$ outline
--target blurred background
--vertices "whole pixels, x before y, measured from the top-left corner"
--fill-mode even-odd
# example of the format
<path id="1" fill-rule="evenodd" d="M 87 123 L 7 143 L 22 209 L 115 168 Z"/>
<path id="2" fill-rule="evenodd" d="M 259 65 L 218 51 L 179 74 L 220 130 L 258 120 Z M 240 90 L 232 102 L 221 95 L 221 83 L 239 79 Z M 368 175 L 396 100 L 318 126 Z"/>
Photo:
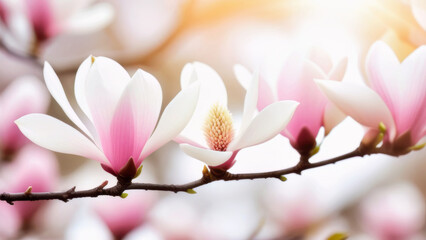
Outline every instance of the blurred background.
<path id="1" fill-rule="evenodd" d="M 75 74 L 80 63 L 90 55 L 111 57 L 133 74 L 138 67 L 151 73 L 159 80 L 163 90 L 163 108 L 180 90 L 180 71 L 187 62 L 200 61 L 212 66 L 224 80 L 228 92 L 229 108 L 236 119 L 240 118 L 245 91 L 233 75 L 233 65 L 241 64 L 252 70 L 258 68 L 266 79 L 277 79 L 287 55 L 296 50 L 320 46 L 335 63 L 346 56 L 349 61 L 344 81 L 365 82 L 365 56 L 372 43 L 380 39 L 389 44 L 401 60 L 426 42 L 426 0 L 155 0 L 76 0 L 0 0 L 0 130 L 2 157 L 0 163 L 0 191 L 23 192 L 31 185 L 34 191 L 60 191 L 75 186 L 80 190 L 97 186 L 107 179 L 112 185 L 116 181 L 94 161 L 68 155 L 54 153 L 38 148 L 15 134 L 14 119 L 31 112 L 43 112 L 70 123 L 62 110 L 47 92 L 43 79 L 43 62 L 48 61 L 56 71 L 72 104 L 75 102 L 73 91 Z M 301 175 L 290 174 L 286 183 L 274 179 L 230 182 L 215 182 L 196 189 L 197 194 L 130 191 L 126 199 L 107 197 L 73 200 L 67 203 L 56 201 L 15 204 L 0 203 L 0 239 L 326 239 L 336 233 L 345 233 L 352 239 L 426 239 L 425 225 L 426 151 L 421 150 L 398 158 L 380 155 L 349 159 L 336 164 L 306 171 Z M 142 174 L 134 182 L 185 183 L 199 178 L 203 167 L 202 163 L 183 154 L 176 143 L 171 142 L 145 160 Z M 231 172 L 259 172 L 290 167 L 297 163 L 299 155 L 280 134 L 270 141 L 241 151 Z M 364 128 L 348 117 L 323 140 L 320 151 L 311 161 L 317 161 L 349 152 L 358 146 L 364 134 Z"/>

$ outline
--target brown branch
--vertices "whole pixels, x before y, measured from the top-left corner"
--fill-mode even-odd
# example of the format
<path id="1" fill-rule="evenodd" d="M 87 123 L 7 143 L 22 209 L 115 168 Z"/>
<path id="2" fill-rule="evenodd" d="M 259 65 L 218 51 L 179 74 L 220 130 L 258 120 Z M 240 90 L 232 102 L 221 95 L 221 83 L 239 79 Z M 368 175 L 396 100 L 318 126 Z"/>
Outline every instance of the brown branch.
<path id="1" fill-rule="evenodd" d="M 377 153 L 381 153 L 380 149 L 376 149 L 368 152 L 362 151 L 358 147 L 356 150 L 340 156 L 326 160 L 314 163 L 309 163 L 309 156 L 302 157 L 297 165 L 289 168 L 275 171 L 256 173 L 249 173 L 235 174 L 224 171 L 213 170 L 209 171 L 206 167 L 203 171 L 203 176 L 198 180 L 184 184 L 179 185 L 169 184 L 141 183 L 133 183 L 118 179 L 116 186 L 105 188 L 107 181 L 96 187 L 88 190 L 76 191 L 76 186 L 64 192 L 41 192 L 35 193 L 30 190 L 28 190 L 23 193 L 4 193 L 0 194 L 0 200 L 5 201 L 12 205 L 16 201 L 60 200 L 66 202 L 72 199 L 78 198 L 95 197 L 107 195 L 108 196 L 121 196 L 125 190 L 151 190 L 162 191 L 196 193 L 193 189 L 207 184 L 213 182 L 222 180 L 225 181 L 235 181 L 239 180 L 275 178 L 285 180 L 283 176 L 291 173 L 300 174 L 305 170 L 336 163 L 340 161 L 354 157 Z"/>

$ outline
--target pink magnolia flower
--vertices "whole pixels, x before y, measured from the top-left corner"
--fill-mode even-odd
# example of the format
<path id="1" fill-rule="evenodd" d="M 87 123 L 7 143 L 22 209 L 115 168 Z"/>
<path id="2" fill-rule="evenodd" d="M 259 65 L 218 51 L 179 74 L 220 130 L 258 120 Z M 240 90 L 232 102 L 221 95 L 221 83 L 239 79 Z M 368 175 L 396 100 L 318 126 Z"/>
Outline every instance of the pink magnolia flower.
<path id="1" fill-rule="evenodd" d="M 67 1 L 41 0 L 22 0 L 18 1 L 12 0 L 0 0 L 0 31 L 3 36 L 3 41 L 10 47 L 18 49 L 24 47 L 27 51 L 57 35 L 64 32 L 81 34 L 98 30 L 105 27 L 112 21 L 114 14 L 111 4 L 105 3 L 92 4 L 93 0 Z"/>
<path id="2" fill-rule="evenodd" d="M 426 31 L 426 1 L 422 0 L 412 0 L 410 1 L 413 14 L 417 21 L 424 30 Z"/>
<path id="3" fill-rule="evenodd" d="M 318 84 L 331 101 L 332 101 L 344 112 L 363 125 L 367 126 L 378 133 L 379 124 L 383 123 L 387 129 L 387 133 L 385 136 L 384 143 L 392 143 L 397 150 L 404 150 L 416 144 L 426 134 L 426 112 L 424 111 L 426 104 L 426 47 L 422 46 L 416 50 L 401 63 L 388 45 L 382 42 L 376 42 L 370 49 L 366 62 L 366 70 L 370 87 L 360 85 L 322 80 L 317 81 Z"/>
<path id="4" fill-rule="evenodd" d="M 17 79 L 6 88 L 0 96 L 0 144 L 2 151 L 6 154 L 15 152 L 29 141 L 19 130 L 14 121 L 20 117 L 30 113 L 43 113 L 46 111 L 50 101 L 50 98 L 44 86 L 37 78 L 27 76 L 29 77 L 22 77 Z"/>
<path id="5" fill-rule="evenodd" d="M 162 90 L 156 78 L 150 74 L 140 69 L 131 77 L 122 66 L 109 58 L 101 57 L 89 57 L 81 65 L 77 71 L 75 83 L 75 95 L 78 104 L 84 114 L 78 116 L 68 101 L 57 75 L 49 64 L 45 62 L 44 73 L 46 84 L 51 94 L 69 118 L 83 133 L 55 118 L 42 114 L 29 114 L 15 121 L 23 134 L 36 144 L 54 151 L 82 156 L 99 162 L 105 170 L 114 175 L 129 179 L 134 177 L 137 169 L 148 155 L 178 135 L 190 119 L 197 103 L 198 95 L 198 84 L 193 84 L 179 93 L 169 104 L 158 121 L 162 100 Z"/>
<path id="6" fill-rule="evenodd" d="M 6 185 L 3 190 L 6 192 L 16 193 L 21 192 L 25 192 L 30 185 L 32 188 L 32 192 L 48 192 L 53 190 L 57 181 L 58 171 L 57 161 L 53 153 L 33 145 L 27 145 L 21 149 L 15 159 L 14 159 L 9 163 L 2 166 L 1 177 Z M 43 203 L 44 202 L 39 201 L 37 202 L 15 202 L 13 207 L 17 210 L 21 219 L 23 220 L 29 220 Z"/>
<path id="7" fill-rule="evenodd" d="M 95 202 L 94 208 L 96 212 L 110 230 L 115 239 L 122 239 L 130 232 L 143 224 L 147 219 L 149 210 L 151 209 L 155 202 L 157 195 L 152 192 L 131 192 L 125 199 L 117 198 L 113 198 L 97 199 Z"/>
<path id="8" fill-rule="evenodd" d="M 413 186 L 405 183 L 389 187 L 375 192 L 366 198 L 361 204 L 362 222 L 365 228 L 378 239 L 383 240 L 399 240 L 412 239 L 423 227 L 425 220 L 425 205 L 421 193 Z"/>
<path id="9" fill-rule="evenodd" d="M 227 93 L 223 82 L 219 75 L 210 67 L 202 63 L 194 62 L 196 63 L 186 65 L 182 71 L 181 82 L 182 89 L 186 89 L 193 81 L 200 80 L 200 99 L 194 114 L 188 125 L 176 139 L 181 145 L 182 150 L 190 156 L 206 163 L 208 166 L 227 170 L 234 164 L 236 155 L 241 149 L 262 143 L 276 136 L 287 124 L 296 108 L 299 103 L 292 101 L 283 101 L 271 104 L 263 109 L 260 113 L 256 114 L 256 110 L 258 87 L 258 78 L 254 77 L 246 94 L 242 119 L 239 131 L 234 131 L 233 120 L 227 108 Z"/>
<path id="10" fill-rule="evenodd" d="M 334 67 L 329 56 L 319 48 L 313 48 L 308 55 L 297 53 L 288 57 L 279 77 L 276 86 L 271 86 L 262 77 L 259 81 L 259 96 L 257 107 L 260 110 L 272 103 L 281 100 L 294 100 L 300 103 L 293 117 L 287 126 L 281 133 L 285 137 L 289 138 L 290 142 L 295 149 L 302 153 L 310 152 L 316 145 L 315 139 L 321 127 L 325 127 L 326 134 L 345 117 L 324 95 L 316 85 L 314 79 L 330 79 L 338 81 L 342 81 L 347 65 L 347 59 L 343 59 Z M 241 85 L 247 88 L 251 75 L 244 67 L 237 65 L 234 69 L 236 75 Z"/>

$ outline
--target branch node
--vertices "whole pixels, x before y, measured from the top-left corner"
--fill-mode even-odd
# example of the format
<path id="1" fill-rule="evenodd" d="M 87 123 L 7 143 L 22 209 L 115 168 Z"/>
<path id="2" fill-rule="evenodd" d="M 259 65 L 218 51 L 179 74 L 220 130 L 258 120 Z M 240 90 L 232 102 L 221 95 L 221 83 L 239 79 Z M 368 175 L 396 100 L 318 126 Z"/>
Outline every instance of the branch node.
<path id="1" fill-rule="evenodd" d="M 26 195 L 31 195 L 32 193 L 32 186 L 29 186 L 25 192 L 23 193 Z"/>
<path id="2" fill-rule="evenodd" d="M 9 200 L 6 200 L 7 203 L 11 205 L 14 205 L 14 202 Z"/>
<path id="3" fill-rule="evenodd" d="M 99 191 L 105 188 L 105 187 L 108 183 L 108 182 L 106 179 L 102 184 L 97 187 L 98 192 Z"/>

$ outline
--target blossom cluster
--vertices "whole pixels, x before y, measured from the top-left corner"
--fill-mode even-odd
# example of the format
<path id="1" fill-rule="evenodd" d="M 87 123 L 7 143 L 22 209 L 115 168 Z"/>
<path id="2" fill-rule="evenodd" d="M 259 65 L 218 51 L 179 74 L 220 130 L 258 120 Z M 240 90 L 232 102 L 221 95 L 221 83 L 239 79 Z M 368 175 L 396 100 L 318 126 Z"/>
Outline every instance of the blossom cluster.
<path id="1" fill-rule="evenodd" d="M 375 148 L 380 142 L 389 154 L 400 155 L 422 146 L 426 130 L 426 117 L 424 109 L 426 102 L 425 68 L 426 60 L 426 47 L 421 47 L 400 63 L 391 49 L 384 42 L 377 42 L 371 48 L 367 57 L 366 70 L 369 79 L 365 85 L 356 85 L 342 81 L 347 67 L 347 58 L 334 65 L 326 53 L 318 49 L 305 53 L 296 53 L 288 58 L 275 87 L 270 85 L 258 72 L 253 73 L 238 64 L 235 68 L 236 77 L 246 90 L 241 120 L 237 125 L 228 109 L 226 88 L 221 78 L 211 67 L 199 62 L 189 63 L 183 68 L 181 76 L 181 90 L 165 108 L 160 118 L 162 99 L 162 90 L 156 78 L 147 72 L 139 69 L 131 77 L 117 62 L 105 57 L 88 57 L 78 69 L 75 81 L 75 96 L 80 112 L 72 107 L 53 68 L 46 62 L 44 68 L 44 78 L 49 91 L 76 128 L 48 115 L 37 113 L 26 115 L 15 121 L 24 135 L 36 144 L 53 151 L 82 156 L 99 162 L 104 170 L 122 179 L 129 180 L 135 177 L 144 159 L 164 144 L 174 139 L 186 154 L 207 164 L 211 169 L 228 170 L 236 161 L 240 150 L 269 140 L 279 134 L 289 138 L 291 145 L 302 155 L 314 155 L 320 145 L 315 141 L 320 128 L 324 126 L 326 135 L 347 115 L 369 128 L 363 141 L 364 148 Z"/>

